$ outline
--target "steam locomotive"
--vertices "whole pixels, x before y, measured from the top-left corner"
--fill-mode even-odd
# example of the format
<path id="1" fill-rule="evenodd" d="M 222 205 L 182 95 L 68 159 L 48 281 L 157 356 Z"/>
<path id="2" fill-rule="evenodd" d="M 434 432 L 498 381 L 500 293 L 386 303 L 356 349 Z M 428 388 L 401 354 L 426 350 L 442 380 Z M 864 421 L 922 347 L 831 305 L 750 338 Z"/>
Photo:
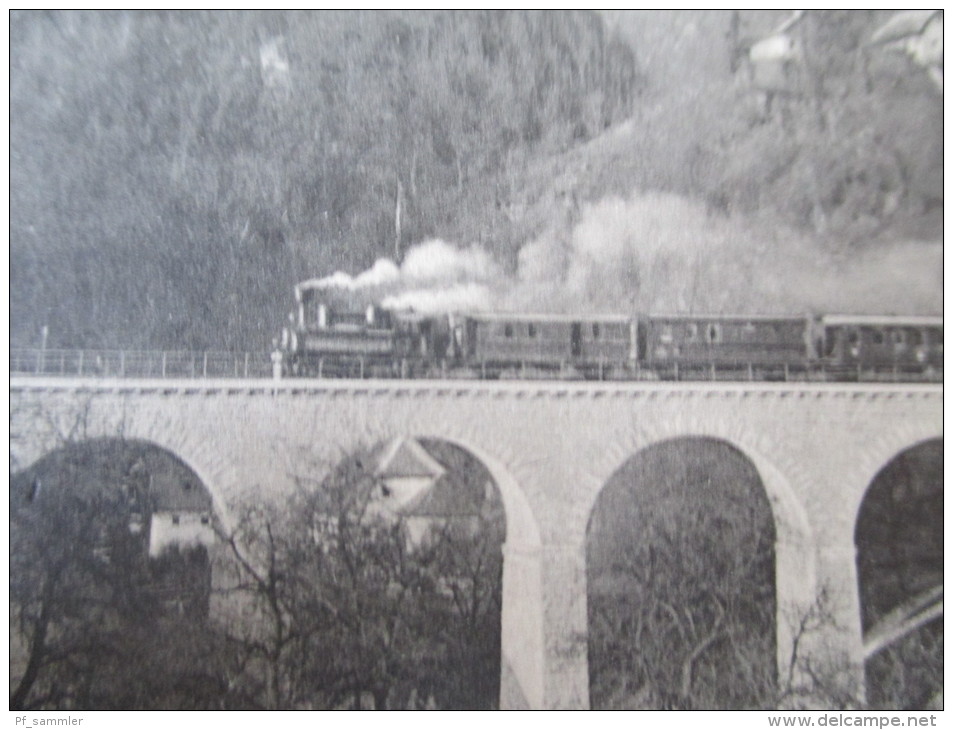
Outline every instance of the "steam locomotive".
<path id="1" fill-rule="evenodd" d="M 310 377 L 499 378 L 638 380 L 839 380 L 938 381 L 942 379 L 943 337 L 942 317 L 842 315 L 792 316 L 706 315 L 580 315 L 467 312 L 437 315 L 387 309 L 357 292 L 333 289 L 306 282 L 295 287 L 295 309 L 281 335 L 282 368 L 285 375 Z"/>

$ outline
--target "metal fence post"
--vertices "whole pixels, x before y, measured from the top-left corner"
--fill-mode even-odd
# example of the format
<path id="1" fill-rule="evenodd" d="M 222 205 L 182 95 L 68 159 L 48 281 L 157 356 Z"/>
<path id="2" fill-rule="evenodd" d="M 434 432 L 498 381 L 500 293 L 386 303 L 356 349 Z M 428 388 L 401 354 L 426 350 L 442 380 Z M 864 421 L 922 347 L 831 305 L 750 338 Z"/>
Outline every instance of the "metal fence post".
<path id="1" fill-rule="evenodd" d="M 207 351 L 203 353 L 203 365 L 202 376 L 203 378 L 207 377 L 207 373 L 208 355 Z"/>
<path id="2" fill-rule="evenodd" d="M 120 370 L 119 374 L 121 378 L 125 376 L 125 351 L 121 349 L 120 354 Z"/>
<path id="3" fill-rule="evenodd" d="M 163 350 L 161 360 L 161 375 L 164 379 L 166 376 L 166 361 L 167 353 Z"/>
<path id="4" fill-rule="evenodd" d="M 244 377 L 247 378 L 249 370 L 249 353 L 245 351 L 244 356 Z"/>
<path id="5" fill-rule="evenodd" d="M 78 360 L 78 375 L 82 375 L 83 370 L 84 356 L 84 351 L 80 349 Z"/>

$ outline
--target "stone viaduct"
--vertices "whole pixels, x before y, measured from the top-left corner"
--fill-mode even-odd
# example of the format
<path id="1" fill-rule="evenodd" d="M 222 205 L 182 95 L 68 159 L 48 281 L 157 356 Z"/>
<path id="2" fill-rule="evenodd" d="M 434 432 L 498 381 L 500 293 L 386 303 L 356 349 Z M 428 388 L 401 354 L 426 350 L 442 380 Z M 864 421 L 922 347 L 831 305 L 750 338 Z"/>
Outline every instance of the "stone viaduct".
<path id="1" fill-rule="evenodd" d="M 775 528 L 778 666 L 787 666 L 795 628 L 822 591 L 832 596 L 836 620 L 798 651 L 838 659 L 855 680 L 862 675 L 863 653 L 854 541 L 854 524 L 866 490 L 879 471 L 899 453 L 926 440 L 942 438 L 942 385 L 769 383 L 600 383 L 449 381 L 77 380 L 13 377 L 11 383 L 11 467 L 24 468 L 56 446 L 56 433 L 83 411 L 87 436 L 123 436 L 152 442 L 181 458 L 205 482 L 225 523 L 242 501 L 271 499 L 289 488 L 304 466 L 332 462 L 352 448 L 400 435 L 438 438 L 458 444 L 482 460 L 496 479 L 506 510 L 503 590 L 501 706 L 505 707 L 588 708 L 586 572 L 586 526 L 600 490 L 625 461 L 650 445 L 680 437 L 706 437 L 729 443 L 755 464 L 772 508 Z"/>

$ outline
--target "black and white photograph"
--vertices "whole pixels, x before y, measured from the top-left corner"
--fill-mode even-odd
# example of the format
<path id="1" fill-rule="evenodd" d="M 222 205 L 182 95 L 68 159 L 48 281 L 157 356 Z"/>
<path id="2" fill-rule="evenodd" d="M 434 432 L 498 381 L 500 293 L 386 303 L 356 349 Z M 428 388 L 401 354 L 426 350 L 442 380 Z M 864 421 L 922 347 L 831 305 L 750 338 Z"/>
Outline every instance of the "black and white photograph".
<path id="1" fill-rule="evenodd" d="M 722 711 L 751 726 L 840 725 L 871 715 L 905 726 L 933 724 L 943 705 L 943 10 L 9 10 L 9 727 L 115 721 L 128 728 L 135 711 L 188 710 L 187 728 L 211 711 L 498 710 Z M 644 712 L 621 720 L 671 728 L 675 715 Z"/>

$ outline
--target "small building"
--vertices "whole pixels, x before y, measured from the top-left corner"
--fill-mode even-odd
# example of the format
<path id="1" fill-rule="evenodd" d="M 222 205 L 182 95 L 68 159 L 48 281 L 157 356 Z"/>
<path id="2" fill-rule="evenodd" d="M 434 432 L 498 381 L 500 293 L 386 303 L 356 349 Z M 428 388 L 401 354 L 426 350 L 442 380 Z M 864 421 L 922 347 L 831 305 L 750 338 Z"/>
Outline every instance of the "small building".
<path id="1" fill-rule="evenodd" d="M 802 46 L 793 30 L 803 17 L 806 11 L 796 10 L 775 29 L 750 44 L 748 55 L 752 86 L 764 94 L 792 93 L 797 83 L 795 70 L 802 59 Z"/>
<path id="2" fill-rule="evenodd" d="M 776 93 L 790 90 L 792 67 L 800 58 L 800 47 L 792 36 L 784 33 L 779 33 L 760 40 L 751 47 L 749 55 L 751 65 L 752 83 L 755 88 L 765 92 Z"/>
<path id="3" fill-rule="evenodd" d="M 451 525 L 464 529 L 471 537 L 480 530 L 481 522 L 480 518 L 482 505 L 485 498 L 484 493 L 466 489 L 462 483 L 448 474 L 444 474 L 428 489 L 422 492 L 413 500 L 402 508 L 401 516 L 409 542 L 413 545 L 420 545 L 430 531 Z"/>
<path id="4" fill-rule="evenodd" d="M 212 519 L 213 511 L 211 497 L 203 487 L 192 479 L 178 474 L 174 472 L 152 476 L 149 494 L 152 508 L 149 529 L 149 556 L 155 558 L 172 546 L 183 548 L 202 546 L 209 547 L 214 543 L 215 537 Z"/>
<path id="5" fill-rule="evenodd" d="M 399 520 L 407 516 L 407 511 L 425 495 L 446 472 L 445 468 L 414 439 L 397 438 L 385 445 L 379 457 L 375 473 L 379 480 L 370 508 L 370 512 L 388 520 Z M 419 544 L 419 540 L 412 533 L 409 538 L 411 544 Z"/>
<path id="6" fill-rule="evenodd" d="M 403 525 L 409 546 L 420 545 L 431 530 L 449 523 L 466 526 L 473 530 L 479 529 L 481 510 L 486 497 L 485 490 L 469 487 L 455 475 L 450 472 L 415 439 L 395 439 L 383 448 L 375 473 L 380 478 L 379 492 L 374 496 L 373 511 L 386 519 L 399 520 Z"/>
<path id="7" fill-rule="evenodd" d="M 942 93 L 943 85 L 943 10 L 908 10 L 894 13 L 891 18 L 874 32 L 869 42 L 870 47 L 878 46 L 887 51 L 905 53 L 916 64 L 924 69 Z"/>

